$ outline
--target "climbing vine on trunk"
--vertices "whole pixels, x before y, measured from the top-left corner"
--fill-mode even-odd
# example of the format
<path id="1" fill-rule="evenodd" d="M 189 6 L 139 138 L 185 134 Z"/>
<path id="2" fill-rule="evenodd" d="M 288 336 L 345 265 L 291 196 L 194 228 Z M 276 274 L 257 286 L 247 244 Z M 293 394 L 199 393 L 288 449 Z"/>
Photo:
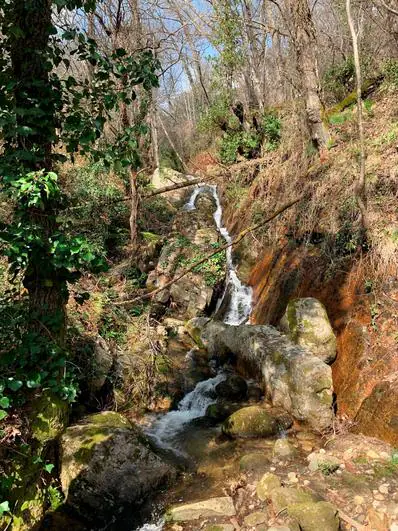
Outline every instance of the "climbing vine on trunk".
<path id="1" fill-rule="evenodd" d="M 14 350 L 1 358 L 0 395 L 6 396 L 0 418 L 4 418 L 11 403 L 7 396 L 25 386 L 29 388 L 50 387 L 65 397 L 73 399 L 74 394 L 65 383 L 65 309 L 68 296 L 68 284 L 76 281 L 84 270 L 102 270 L 107 265 L 95 253 L 89 242 L 80 236 L 71 236 L 66 227 L 59 222 L 58 213 L 66 203 L 58 175 L 61 165 L 76 153 L 125 168 L 139 167 L 138 138 L 146 130 L 138 123 L 133 123 L 109 140 L 104 136 L 106 124 L 110 122 L 122 104 L 129 105 L 136 99 L 138 85 L 146 92 L 159 83 L 156 74 L 158 64 L 149 50 L 130 55 L 120 47 L 107 54 L 100 51 L 97 42 L 75 27 L 56 26 L 56 15 L 63 10 L 77 10 L 88 13 L 96 7 L 93 0 L 0 0 L 0 31 L 2 46 L 0 61 L 0 123 L 1 145 L 0 174 L 2 190 L 14 207 L 11 221 L 0 226 L 0 239 L 9 261 L 12 278 L 20 276 L 28 293 L 29 310 L 24 328 L 25 332 L 15 343 Z M 89 76 L 71 74 L 73 62 L 73 72 L 83 72 L 78 64 L 90 64 Z M 60 66 L 67 72 L 60 76 Z M 119 90 L 121 78 L 125 89 Z M 44 362 L 47 370 L 41 369 Z"/>

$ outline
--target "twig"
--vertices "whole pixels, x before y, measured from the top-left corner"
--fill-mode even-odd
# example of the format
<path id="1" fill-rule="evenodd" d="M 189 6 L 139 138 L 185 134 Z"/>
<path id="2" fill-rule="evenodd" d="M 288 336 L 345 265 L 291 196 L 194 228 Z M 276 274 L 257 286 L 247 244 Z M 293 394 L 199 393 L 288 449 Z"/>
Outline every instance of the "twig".
<path id="1" fill-rule="evenodd" d="M 196 262 L 190 267 L 186 269 L 181 273 L 163 286 L 143 295 L 127 300 L 114 303 L 119 306 L 125 305 L 142 300 L 150 298 L 168 288 L 192 271 L 198 266 L 208 261 L 209 259 L 233 246 L 235 246 L 248 234 L 257 230 L 300 201 L 305 197 L 305 193 L 286 203 L 266 219 L 255 225 L 245 229 L 238 234 L 240 235 L 230 243 L 219 248 L 202 259 Z"/>

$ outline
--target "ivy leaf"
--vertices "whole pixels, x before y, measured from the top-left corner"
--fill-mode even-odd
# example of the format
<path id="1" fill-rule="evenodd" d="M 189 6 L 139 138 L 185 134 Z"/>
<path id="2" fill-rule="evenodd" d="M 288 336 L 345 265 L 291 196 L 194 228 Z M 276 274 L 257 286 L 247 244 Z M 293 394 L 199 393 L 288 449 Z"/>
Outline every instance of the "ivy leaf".
<path id="1" fill-rule="evenodd" d="M 7 384 L 7 386 L 10 390 L 15 391 L 19 390 L 22 386 L 23 384 L 21 380 L 16 380 L 12 378 L 9 378 Z"/>
<path id="2" fill-rule="evenodd" d="M 43 466 L 43 470 L 49 473 L 50 475 L 52 471 L 53 470 L 55 465 L 50 463 L 48 464 L 47 464 Z"/>
<path id="3" fill-rule="evenodd" d="M 4 410 L 0 409 L 0 421 L 4 419 L 8 416 L 8 413 Z"/>
<path id="4" fill-rule="evenodd" d="M 1 397 L 0 400 L 0 407 L 5 409 L 9 407 L 10 405 L 10 400 L 6 397 Z"/>
<path id="5" fill-rule="evenodd" d="M 0 503 L 0 516 L 1 516 L 6 512 L 10 512 L 9 502 L 8 501 L 4 501 Z"/>

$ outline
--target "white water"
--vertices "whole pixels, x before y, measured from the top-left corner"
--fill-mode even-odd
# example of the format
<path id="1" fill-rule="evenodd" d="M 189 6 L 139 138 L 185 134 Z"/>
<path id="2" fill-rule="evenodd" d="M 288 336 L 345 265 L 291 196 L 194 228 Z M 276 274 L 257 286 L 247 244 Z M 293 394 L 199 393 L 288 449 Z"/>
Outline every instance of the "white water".
<path id="1" fill-rule="evenodd" d="M 191 421 L 204 416 L 209 405 L 215 402 L 215 387 L 227 377 L 222 372 L 215 377 L 198 383 L 195 388 L 182 399 L 177 410 L 171 411 L 164 415 L 159 416 L 145 431 L 148 436 L 155 440 L 159 447 L 170 450 L 177 454 L 184 455 L 178 448 L 177 441 L 179 436 Z M 246 321 L 250 315 L 252 307 L 252 289 L 242 284 L 238 277 L 235 266 L 233 265 L 232 246 L 226 250 L 227 266 L 227 273 L 226 284 L 223 295 L 218 302 L 216 310 L 220 307 L 228 291 L 230 294 L 230 302 L 224 318 L 224 323 L 236 326 Z M 183 208 L 187 211 L 195 210 L 196 198 L 202 193 L 210 193 L 216 202 L 216 210 L 213 215 L 218 231 L 228 244 L 232 243 L 232 239 L 227 229 L 222 226 L 222 207 L 215 185 L 197 185 L 188 201 Z M 146 524 L 138 531 L 162 531 L 165 522 L 161 520 L 153 524 Z M 192 355 L 192 350 L 186 354 L 189 359 Z"/>
<path id="2" fill-rule="evenodd" d="M 148 436 L 155 440 L 160 447 L 166 449 L 170 449 L 179 454 L 185 455 L 175 447 L 175 442 L 188 423 L 195 419 L 203 417 L 205 415 L 207 407 L 215 402 L 215 388 L 217 384 L 224 380 L 225 376 L 222 372 L 215 377 L 198 383 L 194 389 L 183 398 L 180 402 L 177 410 L 168 412 L 168 413 L 159 417 L 150 427 L 145 430 Z"/>
<path id="3" fill-rule="evenodd" d="M 225 296 L 229 291 L 230 295 L 229 306 L 224 318 L 224 323 L 232 325 L 239 325 L 246 321 L 250 315 L 252 307 L 252 289 L 241 282 L 236 273 L 236 268 L 233 263 L 232 246 L 226 250 L 227 266 L 227 273 L 226 284 L 223 295 L 219 300 L 217 304 L 216 311 L 219 309 Z M 196 186 L 190 198 L 184 207 L 184 210 L 189 211 L 194 210 L 197 197 L 202 193 L 210 193 L 216 202 L 216 210 L 213 215 L 218 230 L 228 245 L 232 243 L 232 239 L 227 229 L 222 224 L 222 208 L 218 194 L 216 185 L 208 185 L 204 184 Z"/>

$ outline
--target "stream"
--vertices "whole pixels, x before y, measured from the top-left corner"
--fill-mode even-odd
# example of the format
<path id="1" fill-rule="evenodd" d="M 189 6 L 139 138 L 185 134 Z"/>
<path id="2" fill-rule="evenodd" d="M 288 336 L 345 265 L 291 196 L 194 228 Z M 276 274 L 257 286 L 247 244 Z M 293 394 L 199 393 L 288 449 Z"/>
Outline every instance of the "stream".
<path id="1" fill-rule="evenodd" d="M 215 387 L 227 377 L 225 372 L 219 371 L 215 376 L 206 380 L 199 382 L 193 390 L 186 395 L 180 402 L 177 409 L 168 413 L 155 416 L 145 429 L 146 434 L 161 448 L 172 452 L 183 459 L 191 457 L 190 453 L 192 438 L 197 441 L 202 437 L 206 437 L 206 433 L 201 433 L 200 428 L 192 429 L 192 422 L 204 417 L 208 406 L 216 402 Z M 245 322 L 249 319 L 252 307 L 252 289 L 244 284 L 239 280 L 233 260 L 232 246 L 226 250 L 226 262 L 227 268 L 224 292 L 218 301 L 216 307 L 216 312 L 227 302 L 223 317 L 223 322 L 230 325 L 237 326 Z M 195 211 L 195 203 L 200 194 L 211 194 L 217 206 L 213 216 L 218 231 L 227 244 L 233 241 L 227 229 L 222 224 L 222 208 L 216 185 L 201 184 L 196 186 L 189 199 L 183 207 L 185 211 Z M 154 522 L 145 524 L 136 531 L 162 531 L 165 522 L 161 518 Z M 214 432 L 216 428 L 207 430 Z"/>

